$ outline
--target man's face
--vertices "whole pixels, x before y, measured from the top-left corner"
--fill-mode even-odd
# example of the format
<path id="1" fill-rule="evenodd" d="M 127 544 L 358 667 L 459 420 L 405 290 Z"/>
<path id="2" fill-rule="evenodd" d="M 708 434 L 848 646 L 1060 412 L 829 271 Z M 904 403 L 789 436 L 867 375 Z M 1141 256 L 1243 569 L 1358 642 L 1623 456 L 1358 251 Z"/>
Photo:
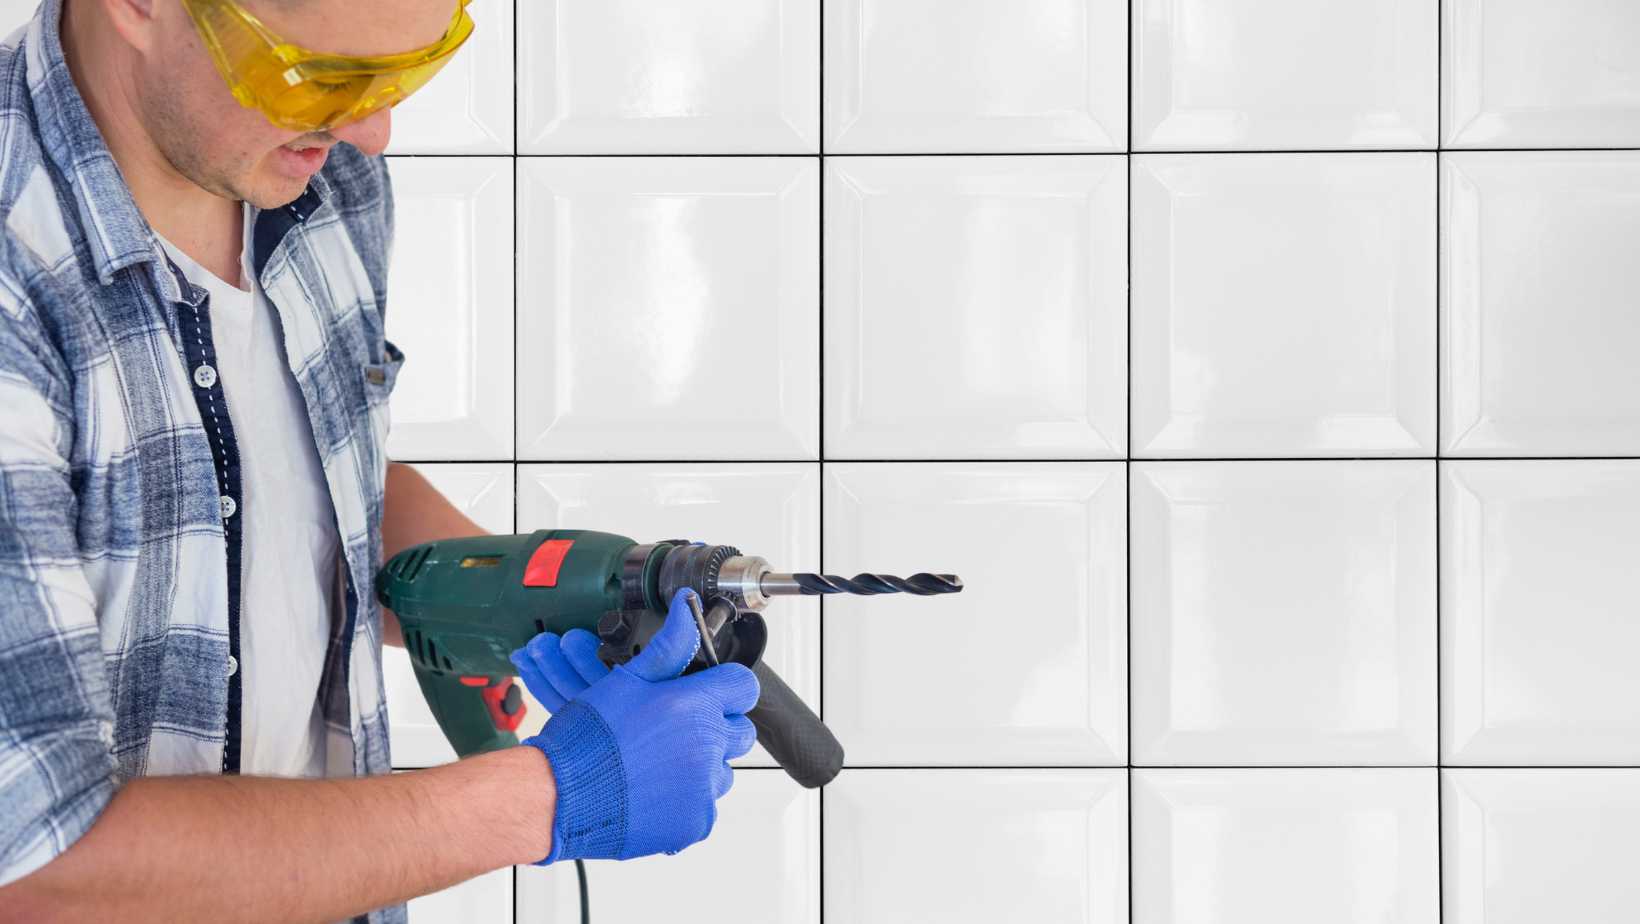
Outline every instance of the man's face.
<path id="1" fill-rule="evenodd" d="M 159 52 L 145 57 L 137 98 L 148 130 L 171 166 L 192 182 L 220 196 L 248 201 L 260 208 L 280 207 L 301 195 L 335 143 L 348 142 L 367 154 L 378 154 L 387 144 L 390 126 L 389 109 L 324 132 L 302 133 L 274 126 L 258 110 L 241 107 L 216 69 L 191 18 L 178 0 L 153 0 Z M 456 0 L 244 0 L 243 6 L 285 41 L 313 50 L 346 55 L 383 55 L 407 51 L 435 43 L 446 31 L 456 8 Z"/>

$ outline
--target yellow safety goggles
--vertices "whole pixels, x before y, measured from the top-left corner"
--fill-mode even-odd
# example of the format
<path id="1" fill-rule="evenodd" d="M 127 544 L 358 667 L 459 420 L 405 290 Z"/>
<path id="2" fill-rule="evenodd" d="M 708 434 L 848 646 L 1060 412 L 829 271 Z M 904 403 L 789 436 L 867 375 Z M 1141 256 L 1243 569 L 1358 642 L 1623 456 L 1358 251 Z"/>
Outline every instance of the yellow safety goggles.
<path id="1" fill-rule="evenodd" d="M 182 0 L 233 95 L 243 106 L 261 111 L 273 124 L 289 130 L 307 132 L 322 131 L 397 104 L 426 83 L 470 36 L 475 25 L 465 9 L 471 0 L 458 0 L 456 12 L 444 36 L 433 44 L 412 51 L 376 57 L 355 57 L 315 52 L 284 41 L 233 0 Z"/>

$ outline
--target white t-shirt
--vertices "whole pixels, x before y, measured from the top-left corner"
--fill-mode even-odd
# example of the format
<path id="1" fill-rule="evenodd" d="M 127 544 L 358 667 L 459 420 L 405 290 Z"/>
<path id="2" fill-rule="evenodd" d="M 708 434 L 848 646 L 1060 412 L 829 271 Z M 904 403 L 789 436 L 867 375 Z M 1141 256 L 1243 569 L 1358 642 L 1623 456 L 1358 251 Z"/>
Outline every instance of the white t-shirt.
<path id="1" fill-rule="evenodd" d="M 213 347 L 239 454 L 242 503 L 233 516 L 242 516 L 240 629 L 241 729 L 241 772 L 249 776 L 324 776 L 326 732 L 317 696 L 335 608 L 340 549 L 335 516 L 302 395 L 289 369 L 277 312 L 253 278 L 249 257 L 250 212 L 247 207 L 242 264 L 243 279 L 254 291 L 243 290 L 213 275 L 164 238 L 160 241 L 187 279 L 208 291 Z"/>

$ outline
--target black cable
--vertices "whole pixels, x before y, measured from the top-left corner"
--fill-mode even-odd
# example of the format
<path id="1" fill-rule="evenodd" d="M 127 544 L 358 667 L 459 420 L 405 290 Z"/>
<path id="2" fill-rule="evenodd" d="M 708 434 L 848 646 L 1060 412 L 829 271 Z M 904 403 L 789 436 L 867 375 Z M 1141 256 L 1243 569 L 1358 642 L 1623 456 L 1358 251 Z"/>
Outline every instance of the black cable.
<path id="1" fill-rule="evenodd" d="M 580 918 L 581 924 L 590 924 L 590 916 L 588 886 L 586 871 L 582 860 L 576 859 L 575 864 L 579 889 L 580 911 Z"/>

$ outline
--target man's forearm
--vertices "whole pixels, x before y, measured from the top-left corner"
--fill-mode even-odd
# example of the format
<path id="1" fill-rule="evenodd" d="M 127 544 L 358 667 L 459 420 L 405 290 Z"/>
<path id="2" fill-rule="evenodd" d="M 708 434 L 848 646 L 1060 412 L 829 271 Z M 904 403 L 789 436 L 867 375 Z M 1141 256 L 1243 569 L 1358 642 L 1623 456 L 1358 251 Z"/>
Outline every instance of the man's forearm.
<path id="1" fill-rule="evenodd" d="M 287 780 L 247 777 L 159 777 L 134 780 L 120 790 L 90 830 L 66 852 L 29 876 L 0 889 L 0 921 L 332 921 L 431 892 L 497 868 L 539 860 L 550 852 L 555 789 L 547 760 L 536 747 L 517 747 L 422 771 L 361 779 Z"/>

